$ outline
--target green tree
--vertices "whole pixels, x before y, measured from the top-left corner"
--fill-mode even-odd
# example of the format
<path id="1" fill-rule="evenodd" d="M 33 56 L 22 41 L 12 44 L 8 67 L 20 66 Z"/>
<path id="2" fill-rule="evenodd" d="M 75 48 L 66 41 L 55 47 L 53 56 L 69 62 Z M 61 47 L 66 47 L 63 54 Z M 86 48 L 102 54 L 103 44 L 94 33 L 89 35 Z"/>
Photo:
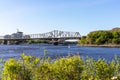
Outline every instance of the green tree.
<path id="1" fill-rule="evenodd" d="M 82 36 L 80 40 L 79 39 L 79 44 L 87 44 L 86 36 Z"/>

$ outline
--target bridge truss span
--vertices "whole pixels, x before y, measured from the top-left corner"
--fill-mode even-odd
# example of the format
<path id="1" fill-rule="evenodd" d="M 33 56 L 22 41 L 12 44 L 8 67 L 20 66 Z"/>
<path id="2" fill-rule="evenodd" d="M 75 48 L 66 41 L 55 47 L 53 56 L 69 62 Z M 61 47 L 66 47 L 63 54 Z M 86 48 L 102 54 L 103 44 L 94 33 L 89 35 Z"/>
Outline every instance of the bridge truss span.
<path id="1" fill-rule="evenodd" d="M 52 38 L 73 38 L 73 39 L 77 38 L 77 39 L 81 37 L 80 33 L 79 32 L 75 32 L 63 31 L 55 30 L 50 32 L 39 34 L 32 34 L 28 35 L 31 36 L 29 37 L 33 39 L 36 38 L 36 39 L 39 38 L 37 39 L 42 38 L 49 38 L 47 39 Z"/>
<path id="2" fill-rule="evenodd" d="M 63 42 L 68 39 L 80 39 L 81 37 L 80 33 L 78 32 L 73 32 L 65 31 L 53 30 L 53 31 L 45 33 L 37 34 L 28 34 L 26 35 L 22 33 L 24 32 L 20 32 L 14 33 L 10 35 L 9 34 L 4 36 L 0 36 L 0 42 L 4 44 L 15 44 L 13 43 L 18 44 L 27 40 L 39 40 L 37 39 L 42 40 L 50 40 L 50 42 L 54 43 L 56 46 L 58 43 L 59 42 Z"/>

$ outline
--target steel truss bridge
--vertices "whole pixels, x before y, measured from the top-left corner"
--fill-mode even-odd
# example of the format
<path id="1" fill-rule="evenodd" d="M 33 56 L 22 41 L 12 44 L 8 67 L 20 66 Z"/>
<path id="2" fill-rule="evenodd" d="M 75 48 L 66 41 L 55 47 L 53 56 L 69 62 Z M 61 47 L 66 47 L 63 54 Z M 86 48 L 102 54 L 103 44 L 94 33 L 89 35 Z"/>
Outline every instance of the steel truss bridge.
<path id="1" fill-rule="evenodd" d="M 50 32 L 38 34 L 32 34 L 22 35 L 25 37 L 19 37 L 19 38 L 17 37 L 13 38 L 11 38 L 7 37 L 9 38 L 4 38 L 4 36 L 0 36 L 0 40 L 13 40 L 16 39 L 15 40 L 19 39 L 17 40 L 22 39 L 22 40 L 26 39 L 24 40 L 29 39 L 27 40 L 34 39 L 44 39 L 42 40 L 46 39 L 44 40 L 58 39 L 80 39 L 81 36 L 79 32 L 75 32 L 63 31 L 55 30 Z"/>
<path id="2" fill-rule="evenodd" d="M 81 36 L 79 32 L 73 32 L 63 31 L 55 30 L 53 31 L 41 34 L 31 34 L 29 35 L 31 39 L 79 39 Z"/>
<path id="3" fill-rule="evenodd" d="M 7 45 L 7 42 L 13 41 L 17 41 L 20 42 L 18 41 L 31 40 L 37 40 L 35 39 L 44 40 L 50 40 L 54 42 L 58 42 L 67 40 L 68 39 L 80 39 L 81 36 L 79 32 L 75 32 L 63 31 L 55 30 L 50 32 L 38 34 L 30 34 L 24 35 L 21 37 L 10 37 L 0 36 L 0 41 L 3 40 L 5 45 L 6 43 Z"/>

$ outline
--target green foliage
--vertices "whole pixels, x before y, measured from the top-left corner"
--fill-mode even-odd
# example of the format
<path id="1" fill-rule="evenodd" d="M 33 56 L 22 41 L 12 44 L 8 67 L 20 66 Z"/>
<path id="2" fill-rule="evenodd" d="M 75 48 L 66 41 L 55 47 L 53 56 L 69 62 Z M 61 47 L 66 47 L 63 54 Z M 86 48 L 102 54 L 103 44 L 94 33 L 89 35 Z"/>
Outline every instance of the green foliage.
<path id="1" fill-rule="evenodd" d="M 32 72 L 34 72 L 33 69 L 33 68 L 37 67 L 37 66 L 39 63 L 39 58 L 36 58 L 32 56 L 27 56 L 23 54 L 22 53 L 21 58 L 20 60 L 16 60 L 12 58 L 11 58 L 7 61 L 5 62 L 4 67 L 2 74 L 2 80 L 32 80 L 32 76 L 33 76 Z"/>
<path id="2" fill-rule="evenodd" d="M 101 59 L 96 62 L 95 63 L 95 67 L 96 79 L 105 80 L 110 80 L 114 75 L 114 73 L 115 69 L 114 71 L 115 67 L 114 69 L 115 63 L 113 62 L 111 62 L 107 64 L 105 61 L 106 60 Z"/>
<path id="3" fill-rule="evenodd" d="M 84 69 L 81 76 L 83 80 L 93 80 L 93 78 L 97 77 L 93 74 L 95 74 L 95 70 L 94 72 L 95 68 L 94 62 L 96 62 L 91 58 L 87 58 L 84 62 Z"/>
<path id="4" fill-rule="evenodd" d="M 80 41 L 79 40 L 79 44 L 98 44 L 96 45 L 105 44 L 120 44 L 120 30 L 114 30 L 112 31 L 97 31 L 91 32 L 86 36 L 88 37 L 84 38 L 82 37 Z"/>
<path id="5" fill-rule="evenodd" d="M 54 67 L 55 65 L 55 74 L 57 74 L 56 77 L 56 79 L 63 80 L 79 80 L 80 78 L 80 76 L 83 70 L 83 66 L 84 62 L 79 56 L 72 56 L 74 57 L 62 58 L 59 60 L 54 62 L 53 65 Z"/>
<path id="6" fill-rule="evenodd" d="M 39 58 L 31 56 L 28 56 L 23 54 L 22 53 L 21 58 L 22 59 L 16 60 L 12 58 L 11 58 L 4 63 L 3 68 L 2 75 L 1 79 L 4 80 L 112 80 L 114 78 L 118 78 L 115 80 L 120 80 L 120 58 L 117 56 L 115 56 L 115 59 L 109 62 L 106 62 L 104 59 L 94 60 L 91 58 L 86 58 L 86 60 L 81 59 L 79 55 L 71 56 L 69 56 L 65 58 L 60 58 L 53 61 L 39 59 Z"/>
<path id="7" fill-rule="evenodd" d="M 80 42 L 79 40 L 79 44 L 87 44 L 86 37 L 87 36 L 82 36 Z"/>
<path id="8" fill-rule="evenodd" d="M 2 76 L 2 80 L 19 80 L 23 77 L 21 77 L 20 74 L 22 70 L 22 66 L 23 65 L 19 64 L 20 63 L 16 61 L 16 60 L 12 58 L 10 59 L 9 60 L 5 62 L 3 71 Z"/>
<path id="9" fill-rule="evenodd" d="M 49 43 L 51 41 L 47 40 L 26 40 L 25 43 L 29 44 L 42 43 Z"/>
<path id="10" fill-rule="evenodd" d="M 79 57 L 75 56 L 74 57 L 64 58 L 62 58 L 53 62 L 44 61 L 46 62 L 39 64 L 41 65 L 37 68 L 37 72 L 34 78 L 34 80 L 49 80 L 47 79 L 52 80 L 76 80 L 80 79 L 80 75 L 83 69 L 83 60 L 79 58 L 81 57 L 77 56 Z"/>

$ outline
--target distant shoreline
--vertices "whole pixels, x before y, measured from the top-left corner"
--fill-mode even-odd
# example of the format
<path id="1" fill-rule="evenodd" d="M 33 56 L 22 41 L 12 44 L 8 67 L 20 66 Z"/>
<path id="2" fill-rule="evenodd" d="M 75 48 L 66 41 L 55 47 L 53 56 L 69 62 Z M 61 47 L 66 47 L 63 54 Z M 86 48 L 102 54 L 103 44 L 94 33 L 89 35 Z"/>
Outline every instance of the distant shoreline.
<path id="1" fill-rule="evenodd" d="M 82 44 L 84 45 L 80 44 L 77 46 L 81 46 L 92 47 L 111 47 L 116 48 L 120 48 L 120 45 L 114 44 L 110 44 L 106 45 L 108 44 L 101 45 L 89 44 Z"/>

